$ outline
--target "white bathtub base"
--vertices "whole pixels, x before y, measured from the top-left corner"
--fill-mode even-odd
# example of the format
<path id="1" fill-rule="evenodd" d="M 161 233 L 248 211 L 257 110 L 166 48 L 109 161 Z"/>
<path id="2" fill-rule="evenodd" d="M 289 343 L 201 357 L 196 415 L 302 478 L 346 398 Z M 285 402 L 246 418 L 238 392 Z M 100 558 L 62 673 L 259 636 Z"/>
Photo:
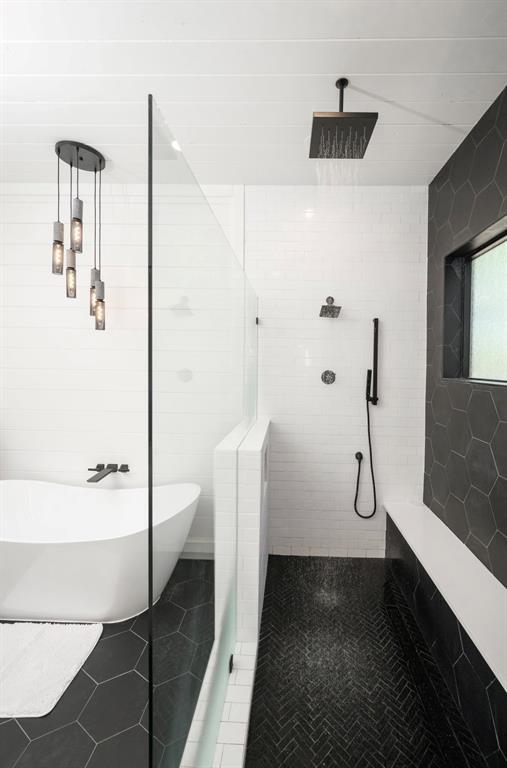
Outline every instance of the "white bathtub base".
<path id="1" fill-rule="evenodd" d="M 138 615 L 148 608 L 148 525 L 147 488 L 118 490 L 73 487 L 35 481 L 8 481 L 0 483 L 2 518 L 0 522 L 0 619 L 63 622 L 116 623 Z M 153 598 L 158 601 L 182 551 L 192 523 L 200 492 L 199 486 L 191 484 L 155 487 L 154 492 L 153 558 Z"/>

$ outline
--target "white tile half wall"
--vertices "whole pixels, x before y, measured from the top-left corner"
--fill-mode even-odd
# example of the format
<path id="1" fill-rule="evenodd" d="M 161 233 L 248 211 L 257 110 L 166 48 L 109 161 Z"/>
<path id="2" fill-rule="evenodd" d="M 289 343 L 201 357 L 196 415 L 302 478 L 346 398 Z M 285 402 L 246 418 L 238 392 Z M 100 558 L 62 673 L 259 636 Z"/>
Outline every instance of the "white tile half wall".
<path id="1" fill-rule="evenodd" d="M 215 523 L 217 554 L 216 563 L 216 605 L 215 616 L 216 626 L 222 626 L 233 613 L 228 587 L 233 581 L 233 569 L 226 567 L 225 572 L 221 563 L 227 563 L 232 552 L 230 530 L 237 516 L 237 562 L 236 649 L 234 653 L 234 669 L 227 686 L 219 731 L 213 768 L 241 768 L 244 761 L 254 680 L 254 673 L 268 561 L 268 509 L 270 421 L 261 417 L 252 424 L 240 424 L 215 449 Z M 195 732 L 200 733 L 197 723 Z"/>
<path id="2" fill-rule="evenodd" d="M 268 538 L 269 518 L 268 505 L 269 483 L 269 455 L 270 423 L 268 418 L 262 416 L 254 423 L 238 449 L 238 482 L 237 487 L 238 509 L 238 589 L 237 637 L 240 642 L 256 642 L 259 636 L 268 562 Z"/>
<path id="3" fill-rule="evenodd" d="M 259 299 L 259 412 L 271 418 L 270 479 L 270 550 L 275 553 L 348 556 L 384 556 L 385 518 L 381 505 L 384 497 L 420 500 L 422 491 L 424 428 L 427 189 L 420 187 L 294 187 L 246 187 L 246 271 Z M 379 504 L 377 516 L 370 520 L 360 520 L 353 511 L 356 470 L 355 451 L 368 455 L 365 406 L 365 378 L 372 359 L 372 318 L 380 317 L 379 406 L 371 408 L 374 456 Z M 359 509 L 370 510 L 372 496 L 368 462 L 364 461 Z M 319 318 L 320 308 L 330 294 L 342 308 L 338 320 Z M 321 373 L 328 368 L 336 372 L 336 382 L 328 387 L 321 382 Z"/>
<path id="4" fill-rule="evenodd" d="M 268 559 L 268 510 L 270 421 L 264 417 L 251 423 L 242 422 L 224 438 L 214 451 L 215 538 L 217 550 L 216 567 L 217 593 L 226 594 L 223 583 L 231 581 L 231 568 L 225 565 L 226 574 L 223 579 L 220 552 L 225 552 L 225 559 L 230 555 L 230 542 L 234 540 L 234 551 L 237 555 L 237 614 L 236 625 L 238 641 L 256 642 L 259 634 Z M 217 603 L 215 610 L 217 627 L 221 622 L 223 612 Z"/>

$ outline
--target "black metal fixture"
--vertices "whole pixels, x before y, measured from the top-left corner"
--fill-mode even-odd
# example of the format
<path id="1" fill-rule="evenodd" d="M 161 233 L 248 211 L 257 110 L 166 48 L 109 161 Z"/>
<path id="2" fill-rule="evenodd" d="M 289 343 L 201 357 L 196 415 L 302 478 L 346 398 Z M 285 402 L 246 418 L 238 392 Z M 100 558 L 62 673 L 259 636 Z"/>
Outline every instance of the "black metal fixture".
<path id="1" fill-rule="evenodd" d="M 340 93 L 339 102 L 339 112 L 313 112 L 313 118 L 309 157 L 320 159 L 362 159 L 365 153 L 378 118 L 378 112 L 344 112 L 344 90 L 349 84 L 349 80 L 343 76 L 337 80 L 335 84 Z"/>
<path id="2" fill-rule="evenodd" d="M 70 298 L 77 298 L 77 277 L 76 254 L 83 252 L 83 203 L 79 195 L 80 172 L 93 172 L 94 179 L 94 260 L 91 272 L 89 307 L 89 314 L 95 317 L 95 329 L 105 330 L 105 305 L 104 301 L 105 287 L 100 275 L 101 263 L 101 234 L 100 230 L 101 214 L 101 173 L 105 166 L 105 158 L 99 151 L 81 142 L 70 140 L 63 140 L 56 143 L 55 150 L 58 157 L 58 174 L 57 178 L 58 194 L 58 221 L 54 224 L 52 272 L 56 274 L 63 274 L 63 224 L 59 221 L 60 199 L 60 159 L 70 166 L 70 246 L 67 250 L 66 277 L 66 295 Z M 99 204 L 98 217 L 99 221 L 98 260 L 97 266 L 97 172 L 99 176 Z M 76 168 L 76 197 L 72 198 L 73 171 Z M 96 310 L 97 300 L 101 301 L 98 319 Z"/>
<path id="3" fill-rule="evenodd" d="M 378 335 L 379 321 L 377 317 L 372 320 L 374 325 L 373 348 L 373 369 L 367 369 L 366 387 L 367 436 L 368 440 L 370 466 L 373 495 L 373 509 L 371 513 L 365 514 L 360 513 L 357 506 L 359 491 L 361 468 L 361 463 L 363 459 L 363 455 L 360 451 L 356 452 L 355 457 L 358 463 L 355 495 L 354 502 L 354 510 L 357 515 L 364 519 L 368 519 L 374 516 L 377 508 L 376 487 L 374 472 L 372 450 L 371 430 L 369 404 L 377 405 L 379 399 L 377 394 L 378 364 Z M 373 382 L 373 392 L 372 389 L 372 380 Z"/>
<path id="4" fill-rule="evenodd" d="M 329 385 L 334 383 L 336 378 L 336 377 L 335 373 L 331 370 L 325 370 L 321 375 L 321 379 L 324 384 Z"/>
<path id="5" fill-rule="evenodd" d="M 334 298 L 329 295 L 326 299 L 326 304 L 321 306 L 319 317 L 334 318 L 338 318 L 341 310 L 341 306 L 334 305 Z"/>
<path id="6" fill-rule="evenodd" d="M 96 473 L 86 481 L 94 483 L 98 482 L 110 474 L 118 472 L 122 473 L 126 473 L 130 471 L 128 464 L 123 464 L 111 463 L 106 465 L 103 463 L 97 463 L 96 468 L 88 468 L 88 471 Z"/>
<path id="7" fill-rule="evenodd" d="M 379 322 L 378 318 L 374 318 L 373 321 L 374 326 L 373 349 L 373 371 L 368 368 L 367 375 L 366 400 L 376 406 L 378 402 L 377 390 L 378 368 L 378 332 Z M 371 394 L 371 383 L 373 380 L 373 394 Z"/>

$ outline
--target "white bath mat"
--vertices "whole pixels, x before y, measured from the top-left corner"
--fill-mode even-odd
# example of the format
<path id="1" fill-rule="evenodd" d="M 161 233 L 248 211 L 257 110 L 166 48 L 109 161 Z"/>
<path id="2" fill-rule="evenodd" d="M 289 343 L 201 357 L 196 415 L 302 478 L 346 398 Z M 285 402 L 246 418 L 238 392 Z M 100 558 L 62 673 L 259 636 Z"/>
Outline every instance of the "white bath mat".
<path id="1" fill-rule="evenodd" d="M 101 636 L 102 624 L 51 624 L 22 622 L 24 623 L 0 624 L 0 718 L 23 717 L 38 717 L 46 715 L 53 709 L 92 651 Z"/>

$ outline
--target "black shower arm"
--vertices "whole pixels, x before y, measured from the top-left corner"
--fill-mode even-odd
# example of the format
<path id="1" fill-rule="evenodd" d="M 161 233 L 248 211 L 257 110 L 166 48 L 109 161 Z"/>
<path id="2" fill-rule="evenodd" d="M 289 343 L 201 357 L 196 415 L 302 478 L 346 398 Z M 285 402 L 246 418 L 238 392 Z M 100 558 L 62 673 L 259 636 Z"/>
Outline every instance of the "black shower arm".
<path id="1" fill-rule="evenodd" d="M 339 111 L 343 113 L 344 103 L 344 90 L 348 85 L 350 81 L 346 78 L 342 77 L 337 80 L 335 85 L 339 90 Z"/>

